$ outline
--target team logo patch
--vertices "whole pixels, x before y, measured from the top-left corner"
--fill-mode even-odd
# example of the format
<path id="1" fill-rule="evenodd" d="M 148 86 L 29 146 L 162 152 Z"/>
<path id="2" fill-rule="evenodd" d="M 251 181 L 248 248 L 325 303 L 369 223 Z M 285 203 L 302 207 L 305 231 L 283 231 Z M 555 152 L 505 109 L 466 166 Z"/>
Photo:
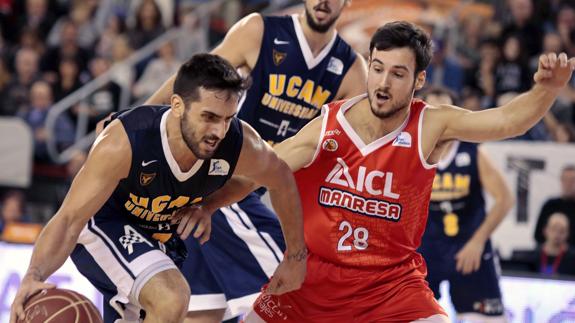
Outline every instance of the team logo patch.
<path id="1" fill-rule="evenodd" d="M 471 161 L 470 155 L 466 152 L 463 152 L 456 155 L 455 162 L 456 166 L 461 167 L 467 166 L 470 165 Z"/>
<path id="2" fill-rule="evenodd" d="M 137 231 L 129 225 L 125 225 L 124 228 L 125 234 L 119 238 L 119 241 L 123 247 L 127 250 L 130 255 L 133 253 L 133 245 L 139 243 L 145 243 L 151 247 L 153 247 L 153 245 Z"/>
<path id="3" fill-rule="evenodd" d="M 331 72 L 337 75 L 342 75 L 344 66 L 342 61 L 339 59 L 334 57 L 330 57 L 327 68 L 327 71 Z"/>
<path id="4" fill-rule="evenodd" d="M 338 145 L 337 140 L 329 138 L 331 139 L 327 139 L 323 142 L 322 147 L 324 150 L 332 152 L 336 151 L 338 149 Z"/>
<path id="5" fill-rule="evenodd" d="M 208 174 L 209 175 L 219 176 L 223 176 L 228 175 L 230 167 L 230 166 L 227 161 L 226 161 L 222 159 L 211 159 L 210 162 L 210 168 Z"/>
<path id="6" fill-rule="evenodd" d="M 146 186 L 149 185 L 156 176 L 156 173 L 142 173 L 144 172 L 140 173 L 140 183 L 142 186 Z"/>
<path id="7" fill-rule="evenodd" d="M 408 148 L 411 147 L 412 140 L 411 135 L 407 132 L 401 132 L 395 139 L 393 143 L 392 142 L 392 146 L 404 147 Z"/>
<path id="8" fill-rule="evenodd" d="M 273 60 L 275 65 L 278 66 L 284 61 L 287 56 L 287 53 L 280 52 L 274 49 L 273 50 Z"/>

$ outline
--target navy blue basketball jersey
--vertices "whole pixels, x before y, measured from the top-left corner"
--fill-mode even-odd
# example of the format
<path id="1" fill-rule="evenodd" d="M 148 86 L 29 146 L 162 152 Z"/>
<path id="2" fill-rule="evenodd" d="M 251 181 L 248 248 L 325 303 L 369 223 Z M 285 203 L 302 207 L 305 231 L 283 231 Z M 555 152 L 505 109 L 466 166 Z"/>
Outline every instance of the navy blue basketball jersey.
<path id="1" fill-rule="evenodd" d="M 356 59 L 356 54 L 347 43 L 336 34 L 317 57 L 313 57 L 300 25 L 297 15 L 280 17 L 263 17 L 264 25 L 264 32 L 258 60 L 251 73 L 253 85 L 247 92 L 240 105 L 239 118 L 249 123 L 260 135 L 265 140 L 272 144 L 280 142 L 292 136 L 311 120 L 318 115 L 323 105 L 334 100 L 343 78 Z"/>
<path id="2" fill-rule="evenodd" d="M 129 175 L 121 181 L 98 215 L 103 216 L 118 216 L 118 213 L 123 214 L 139 227 L 147 230 L 161 241 L 168 239 L 172 231 L 170 223 L 173 212 L 180 208 L 201 202 L 206 196 L 220 188 L 233 174 L 242 147 L 243 137 L 241 122 L 234 118 L 225 137 L 220 143 L 212 158 L 198 161 L 188 172 L 182 172 L 173 156 L 168 144 L 166 121 L 170 110 L 169 106 L 142 106 L 117 115 L 127 133 L 132 151 L 132 160 Z"/>
<path id="3" fill-rule="evenodd" d="M 486 215 L 484 198 L 479 176 L 477 161 L 478 148 L 477 144 L 461 142 L 455 142 L 439 164 L 435 175 L 431 197 L 427 227 L 423 239 L 429 241 L 441 240 L 450 244 L 459 242 L 464 244 L 470 238 L 483 221 Z"/>

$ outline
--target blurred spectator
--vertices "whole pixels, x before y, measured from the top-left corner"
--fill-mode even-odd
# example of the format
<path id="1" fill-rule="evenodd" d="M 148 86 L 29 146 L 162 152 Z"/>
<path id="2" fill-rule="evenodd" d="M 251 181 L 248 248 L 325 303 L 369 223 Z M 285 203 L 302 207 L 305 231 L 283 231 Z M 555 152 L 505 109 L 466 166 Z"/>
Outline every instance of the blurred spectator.
<path id="1" fill-rule="evenodd" d="M 457 37 L 453 40 L 455 48 L 455 54 L 462 68 L 466 70 L 476 68 L 479 64 L 481 56 L 480 58 L 479 48 L 481 43 L 483 28 L 485 24 L 483 19 L 481 16 L 471 15 L 467 15 L 461 23 L 462 27 L 462 31 L 457 31 L 453 34 Z"/>
<path id="2" fill-rule="evenodd" d="M 0 57 L 0 97 L 4 98 L 4 96 L 8 95 L 5 90 L 7 89 L 11 79 L 11 75 L 6 65 L 5 60 Z M 5 111 L 5 107 L 0 107 L 0 116 L 4 115 L 7 111 Z"/>
<path id="3" fill-rule="evenodd" d="M 79 46 L 77 42 L 77 38 L 78 31 L 76 26 L 73 21 L 67 20 L 62 23 L 60 39 L 59 45 L 50 47 L 42 58 L 41 69 L 44 74 L 45 79 L 52 83 L 56 82 L 60 61 L 64 58 L 73 58 L 78 64 L 80 72 L 87 70 L 87 65 L 92 55 L 90 51 Z"/>
<path id="4" fill-rule="evenodd" d="M 525 264 L 530 271 L 551 276 L 559 274 L 566 275 L 575 275 L 575 252 L 574 248 L 569 246 L 568 242 L 570 226 L 568 217 L 562 213 L 558 212 L 552 214 L 548 219 L 543 230 L 544 242 L 533 251 L 514 251 L 512 258 L 513 262 Z"/>
<path id="5" fill-rule="evenodd" d="M 540 244 L 544 242 L 543 227 L 553 213 L 563 213 L 568 217 L 570 224 L 569 232 L 575 232 L 575 165 L 569 165 L 564 167 L 561 173 L 561 196 L 547 200 L 544 204 L 539 215 L 534 235 L 536 241 Z M 569 244 L 575 247 L 575 235 L 571 235 L 569 239 Z"/>
<path id="6" fill-rule="evenodd" d="M 2 110 L 1 115 L 14 115 L 28 106 L 29 102 L 29 93 L 32 83 L 39 78 L 38 69 L 38 65 L 39 57 L 37 53 L 30 49 L 22 48 L 16 53 L 15 64 L 16 73 L 6 87 L 3 97 L 0 109 Z"/>
<path id="7" fill-rule="evenodd" d="M 95 49 L 96 55 L 103 56 L 109 56 L 113 49 L 114 42 L 117 37 L 125 32 L 126 28 L 123 21 L 119 16 L 115 15 L 110 15 L 107 20 L 103 31 L 97 44 Z"/>
<path id="8" fill-rule="evenodd" d="M 476 89 L 469 87 L 467 87 L 462 90 L 460 97 L 461 97 L 461 107 L 463 107 L 468 110 L 473 111 L 477 111 L 481 110 L 482 106 L 481 101 L 481 93 Z"/>
<path id="9" fill-rule="evenodd" d="M 19 48 L 28 48 L 33 50 L 40 55 L 43 55 L 45 51 L 45 44 L 39 37 L 38 33 L 34 29 L 26 28 L 21 31 L 19 42 Z"/>
<path id="10" fill-rule="evenodd" d="M 534 8 L 532 0 L 509 0 L 510 17 L 511 19 L 503 28 L 501 36 L 501 39 L 507 39 L 510 35 L 515 35 L 519 38 L 520 47 L 528 57 L 536 55 L 541 51 L 542 27 L 535 19 L 533 10 Z"/>
<path id="11" fill-rule="evenodd" d="M 158 52 L 158 58 L 153 59 L 147 66 L 141 78 L 135 83 L 133 91 L 135 98 L 143 98 L 151 95 L 172 75 L 176 73 L 181 63 L 175 56 L 174 47 L 173 43 L 167 43 L 161 47 Z"/>
<path id="12" fill-rule="evenodd" d="M 551 52 L 559 53 L 564 51 L 564 47 L 559 33 L 552 31 L 553 32 L 548 32 L 544 35 L 542 43 L 542 53 L 540 54 L 546 53 L 553 53 Z M 531 57 L 529 64 L 530 70 L 532 74 L 536 72 L 538 65 L 539 58 L 539 54 Z"/>
<path id="13" fill-rule="evenodd" d="M 29 217 L 25 213 L 25 199 L 24 195 L 21 191 L 15 190 L 10 190 L 5 193 L 0 202 L 0 234 L 2 233 L 5 226 L 10 223 L 17 222 L 29 222 Z"/>
<path id="14" fill-rule="evenodd" d="M 94 44 L 99 35 L 100 32 L 95 24 L 92 20 L 92 10 L 95 9 L 92 5 L 93 1 L 80 0 L 74 0 L 68 16 L 61 17 L 56 23 L 51 30 L 47 41 L 48 45 L 53 47 L 58 46 L 61 42 L 61 30 L 64 24 L 70 19 L 77 27 L 77 38 L 76 40 L 79 45 L 84 48 L 91 48 Z"/>
<path id="15" fill-rule="evenodd" d="M 59 101 L 68 95 L 80 88 L 82 84 L 80 80 L 79 69 L 78 65 L 74 58 L 66 57 L 61 60 L 59 65 L 58 74 L 58 80 L 53 87 L 54 103 Z"/>
<path id="16" fill-rule="evenodd" d="M 493 106 L 495 95 L 495 79 L 494 75 L 496 66 L 500 55 L 500 51 L 497 42 L 493 39 L 486 39 L 481 42 L 479 49 L 480 61 L 478 69 L 472 71 L 467 75 L 465 83 L 466 87 L 479 90 L 482 92 L 487 102 L 482 102 L 481 106 Z"/>
<path id="17" fill-rule="evenodd" d="M 118 35 L 114 40 L 112 51 L 112 57 L 114 76 L 114 81 L 122 87 L 129 87 L 134 79 L 134 71 L 132 67 L 123 62 L 132 54 L 133 50 L 130 46 L 129 42 L 127 37 L 123 35 Z"/>
<path id="18" fill-rule="evenodd" d="M 164 28 L 168 28 L 172 26 L 174 21 L 175 11 L 175 7 L 176 3 L 181 4 L 185 3 L 189 4 L 196 5 L 200 2 L 208 2 L 204 0 L 182 1 L 172 1 L 154 0 L 160 14 L 161 22 Z M 137 16 L 141 5 L 145 0 L 129 0 L 129 7 L 126 20 L 128 25 L 132 28 L 136 23 Z"/>
<path id="19" fill-rule="evenodd" d="M 458 62 L 447 55 L 445 46 L 447 46 L 443 40 L 434 41 L 434 53 L 430 64 L 426 71 L 427 75 L 427 84 L 436 87 L 446 87 L 458 93 L 461 89 L 463 85 L 463 71 Z"/>
<path id="20" fill-rule="evenodd" d="M 115 81 L 110 81 L 104 85 L 90 95 L 76 107 L 72 110 L 75 115 L 77 115 L 82 111 L 89 114 L 88 131 L 94 130 L 97 123 L 99 121 L 110 113 L 118 110 L 121 92 L 120 86 Z M 93 79 L 95 79 L 107 72 L 110 68 L 110 60 L 104 57 L 95 57 L 90 63 L 90 72 Z"/>
<path id="21" fill-rule="evenodd" d="M 575 55 L 575 4 L 567 2 L 564 2 L 561 6 L 557 15 L 555 29 L 559 33 L 562 42 L 567 52 L 570 57 Z"/>
<path id="22" fill-rule="evenodd" d="M 49 10 L 49 0 L 25 0 L 25 13 L 18 18 L 17 26 L 12 26 L 16 28 L 11 28 L 10 33 L 14 38 L 12 40 L 16 43 L 18 37 L 24 29 L 32 29 L 37 33 L 42 41 L 45 41 L 47 35 L 56 20 L 52 10 Z"/>
<path id="23" fill-rule="evenodd" d="M 132 48 L 138 49 L 162 34 L 165 30 L 162 24 L 161 13 L 158 6 L 154 0 L 143 0 L 137 10 L 136 15 L 136 25 L 128 29 L 128 37 Z"/>
<path id="24" fill-rule="evenodd" d="M 527 58 L 522 50 L 519 38 L 515 35 L 510 35 L 504 40 L 502 51 L 502 56 L 495 69 L 495 92 L 496 96 L 509 92 L 516 92 L 520 93 L 528 90 L 531 85 L 531 74 L 528 68 Z"/>
<path id="25" fill-rule="evenodd" d="M 575 143 L 575 128 L 572 123 L 564 122 L 559 122 L 553 133 L 554 139 L 556 142 L 561 143 Z"/>
<path id="26" fill-rule="evenodd" d="M 49 110 L 53 103 L 53 97 L 50 85 L 44 81 L 37 81 L 32 86 L 30 93 L 30 108 L 24 113 L 19 114 L 31 128 L 34 138 L 34 155 L 36 161 L 45 162 L 50 162 L 50 158 L 48 154 L 47 145 L 47 141 L 50 135 L 55 135 L 56 144 L 59 149 L 63 149 L 69 146 L 73 143 L 75 133 L 73 125 L 66 114 L 60 114 L 56 120 L 53 134 L 46 128 L 46 120 Z"/>

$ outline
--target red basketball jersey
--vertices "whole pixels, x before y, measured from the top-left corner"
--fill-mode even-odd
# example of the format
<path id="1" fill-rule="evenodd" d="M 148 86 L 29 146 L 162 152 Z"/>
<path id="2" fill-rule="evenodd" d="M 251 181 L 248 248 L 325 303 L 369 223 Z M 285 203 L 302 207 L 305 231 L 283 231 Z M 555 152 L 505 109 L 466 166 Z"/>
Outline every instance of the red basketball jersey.
<path id="1" fill-rule="evenodd" d="M 377 269 L 398 264 L 415 254 L 426 225 L 430 196 L 436 167 L 428 164 L 422 156 L 420 144 L 423 113 L 426 104 L 418 99 L 412 101 L 408 118 L 398 129 L 366 146 L 345 118 L 345 112 L 366 95 L 329 104 L 325 110 L 320 140 L 313 161 L 295 174 L 302 201 L 306 242 L 310 252 L 336 264 Z"/>

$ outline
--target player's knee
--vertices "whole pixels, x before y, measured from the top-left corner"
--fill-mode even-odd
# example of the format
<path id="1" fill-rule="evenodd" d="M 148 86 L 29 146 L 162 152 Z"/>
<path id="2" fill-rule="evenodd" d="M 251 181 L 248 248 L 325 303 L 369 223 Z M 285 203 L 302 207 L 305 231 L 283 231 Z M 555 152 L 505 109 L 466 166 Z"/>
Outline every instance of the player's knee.
<path id="1" fill-rule="evenodd" d="M 162 322 L 182 322 L 187 312 L 191 292 L 187 283 L 181 273 L 177 270 L 167 270 L 156 275 L 145 285 L 140 294 L 139 300 L 147 315 L 153 316 L 157 318 Z"/>

